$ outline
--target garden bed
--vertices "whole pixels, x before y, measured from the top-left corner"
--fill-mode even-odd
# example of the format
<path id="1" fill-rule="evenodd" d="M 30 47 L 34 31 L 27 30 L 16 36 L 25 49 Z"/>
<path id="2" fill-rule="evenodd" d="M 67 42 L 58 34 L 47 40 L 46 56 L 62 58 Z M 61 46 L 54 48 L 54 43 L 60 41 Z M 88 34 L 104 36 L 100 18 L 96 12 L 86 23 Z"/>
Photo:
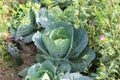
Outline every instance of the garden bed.
<path id="1" fill-rule="evenodd" d="M 21 56 L 24 61 L 24 64 L 20 66 L 17 66 L 17 65 L 13 59 L 13 63 L 14 62 L 12 66 L 13 67 L 8 67 L 7 62 L 4 60 L 0 60 L 4 62 L 0 63 L 3 65 L 0 65 L 0 80 L 22 80 L 18 75 L 19 72 L 25 68 L 30 66 L 36 63 L 35 58 L 36 53 L 37 53 L 34 45 L 32 44 L 29 45 L 26 45 L 26 49 L 29 49 L 27 50 L 21 50 Z"/>

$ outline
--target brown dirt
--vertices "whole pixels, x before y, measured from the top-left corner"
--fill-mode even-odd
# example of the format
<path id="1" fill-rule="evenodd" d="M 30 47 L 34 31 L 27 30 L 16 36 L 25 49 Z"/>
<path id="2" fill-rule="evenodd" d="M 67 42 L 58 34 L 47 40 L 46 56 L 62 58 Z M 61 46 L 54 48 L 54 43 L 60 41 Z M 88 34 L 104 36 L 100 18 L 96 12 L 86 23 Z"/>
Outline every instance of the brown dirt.
<path id="1" fill-rule="evenodd" d="M 12 66 L 14 67 L 6 67 L 6 65 L 4 64 L 1 65 L 0 63 L 0 80 L 22 80 L 18 75 L 19 72 L 25 68 L 30 66 L 34 64 L 35 62 L 36 64 L 35 57 L 35 56 L 37 52 L 35 46 L 32 44 L 28 45 L 27 45 L 23 47 L 25 49 L 21 51 L 21 55 L 23 60 L 24 60 L 24 64 L 20 66 L 14 65 Z M 5 61 L 1 62 L 4 63 L 5 63 Z"/>

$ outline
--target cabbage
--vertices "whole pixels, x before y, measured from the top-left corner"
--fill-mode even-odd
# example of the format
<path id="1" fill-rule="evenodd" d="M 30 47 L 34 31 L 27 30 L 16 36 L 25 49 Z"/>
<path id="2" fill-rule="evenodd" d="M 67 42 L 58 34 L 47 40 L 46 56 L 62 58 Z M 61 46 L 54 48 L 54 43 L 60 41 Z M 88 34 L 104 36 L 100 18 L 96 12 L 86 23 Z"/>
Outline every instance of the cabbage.
<path id="1" fill-rule="evenodd" d="M 86 31 L 80 28 L 76 29 L 71 23 L 65 22 L 58 22 L 52 18 L 53 16 L 49 13 L 47 13 L 46 9 L 42 8 L 44 9 L 39 10 L 42 11 L 38 14 L 40 15 L 38 23 L 39 23 L 44 30 L 40 31 L 38 31 L 33 35 L 33 39 L 32 37 L 34 43 L 38 49 L 39 53 L 42 53 L 36 56 L 36 60 L 39 62 L 41 62 L 45 60 L 50 60 L 54 65 L 58 66 L 57 71 L 58 74 L 63 71 L 66 72 L 74 72 L 78 71 L 81 72 L 85 71 L 90 64 L 91 62 L 95 57 L 95 53 L 92 49 L 88 48 L 87 43 L 88 45 L 88 37 Z"/>
<path id="2" fill-rule="evenodd" d="M 86 32 L 84 29 L 78 28 L 76 29 L 71 23 L 67 22 L 57 21 L 54 17 L 52 13 L 48 13 L 46 9 L 41 7 L 40 12 L 36 13 L 36 24 L 40 26 L 38 27 L 42 30 L 37 30 L 37 32 L 33 33 L 32 38 L 32 40 L 37 48 L 37 49 L 40 54 L 38 54 L 36 55 L 36 59 L 38 63 L 29 68 L 27 72 L 26 79 L 27 80 L 44 80 L 46 75 L 46 79 L 55 80 L 92 80 L 91 78 L 84 76 L 78 73 L 79 72 L 84 72 L 89 66 L 95 57 L 95 53 L 92 49 L 87 46 L 88 44 L 88 37 Z M 25 38 L 25 41 L 29 42 L 29 39 L 31 39 L 31 36 Z M 40 67 L 35 67 L 35 66 L 39 66 Z M 62 74 L 64 75 L 61 75 Z"/>
<path id="3" fill-rule="evenodd" d="M 23 74 L 27 74 L 25 75 L 25 79 L 23 80 L 94 80 L 86 76 L 84 76 L 77 72 L 75 73 L 66 73 L 68 74 L 61 73 L 60 75 L 56 75 L 56 67 L 49 61 L 45 61 L 41 63 L 37 63 L 33 65 L 29 68 L 26 69 L 26 67 L 20 74 L 19 72 L 19 76 L 23 76 Z"/>

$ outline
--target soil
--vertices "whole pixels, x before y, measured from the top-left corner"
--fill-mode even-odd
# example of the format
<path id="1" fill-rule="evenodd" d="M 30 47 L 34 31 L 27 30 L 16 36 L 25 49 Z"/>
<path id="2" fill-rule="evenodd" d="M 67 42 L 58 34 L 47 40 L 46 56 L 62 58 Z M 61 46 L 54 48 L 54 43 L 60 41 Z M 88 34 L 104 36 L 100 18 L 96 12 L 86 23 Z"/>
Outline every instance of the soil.
<path id="1" fill-rule="evenodd" d="M 37 62 L 35 60 L 35 56 L 37 53 L 37 51 L 34 45 L 33 44 L 29 44 L 29 45 L 24 46 L 24 50 L 21 50 L 21 56 L 24 61 L 24 64 L 20 66 L 14 65 L 12 66 L 14 67 L 6 67 L 5 63 L 7 62 L 3 61 L 1 66 L 1 63 L 0 65 L 0 80 L 22 80 L 18 75 L 18 73 L 22 70 L 27 67 L 29 67 Z"/>

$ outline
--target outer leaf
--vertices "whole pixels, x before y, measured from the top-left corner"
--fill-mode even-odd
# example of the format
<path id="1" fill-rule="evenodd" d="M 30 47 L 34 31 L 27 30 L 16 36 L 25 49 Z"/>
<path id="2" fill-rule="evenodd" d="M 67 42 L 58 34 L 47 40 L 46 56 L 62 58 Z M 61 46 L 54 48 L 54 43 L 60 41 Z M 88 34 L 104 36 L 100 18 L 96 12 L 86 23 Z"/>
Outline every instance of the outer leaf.
<path id="1" fill-rule="evenodd" d="M 40 76 L 38 72 L 35 73 L 29 77 L 30 76 L 26 76 L 24 80 L 40 80 Z"/>
<path id="2" fill-rule="evenodd" d="M 47 29 L 50 29 L 55 26 L 54 25 L 55 20 L 52 14 L 47 12 L 46 8 L 41 8 L 39 16 L 40 16 L 39 21 L 39 22 L 42 26 L 43 27 Z"/>
<path id="3" fill-rule="evenodd" d="M 24 43 L 28 43 L 32 42 L 32 38 L 34 34 L 33 32 L 32 34 L 30 34 L 26 36 L 23 37 L 23 41 Z"/>
<path id="4" fill-rule="evenodd" d="M 86 76 L 84 76 L 78 73 L 69 73 L 67 74 L 66 74 L 62 77 L 64 78 L 60 80 L 93 80 L 93 79 Z"/>
<path id="5" fill-rule="evenodd" d="M 35 13 L 33 9 L 30 10 L 30 16 L 29 14 L 30 20 L 31 25 L 35 27 L 36 21 L 36 17 Z"/>
<path id="6" fill-rule="evenodd" d="M 38 63 L 41 63 L 46 60 L 43 58 L 42 58 L 41 54 L 37 54 L 35 58 Z"/>
<path id="7" fill-rule="evenodd" d="M 61 27 L 66 25 L 67 26 L 71 27 L 72 25 L 70 23 L 64 22 L 57 22 L 56 18 L 54 18 L 54 14 L 47 11 L 46 8 L 41 8 L 40 13 L 39 14 L 40 18 L 36 20 L 39 20 L 38 23 L 41 24 L 42 27 L 46 29 L 45 31 L 49 31 L 52 30 L 57 27 Z"/>
<path id="8" fill-rule="evenodd" d="M 18 48 L 14 45 L 10 43 L 9 42 L 7 50 L 10 54 L 11 55 L 15 58 L 19 57 L 20 56 L 20 52 Z"/>
<path id="9" fill-rule="evenodd" d="M 39 69 L 40 71 L 41 65 L 42 64 L 38 63 L 29 68 L 28 73 L 27 71 L 27 76 L 30 78 L 36 73 L 38 72 Z"/>
<path id="10" fill-rule="evenodd" d="M 88 66 L 85 61 L 81 61 L 74 63 L 74 65 L 70 67 L 72 67 L 71 72 L 76 72 L 77 71 L 81 72 L 85 71 Z"/>
<path id="11" fill-rule="evenodd" d="M 92 62 L 95 57 L 95 53 L 93 49 L 87 48 L 81 53 L 80 57 L 81 56 L 82 56 L 81 59 L 86 61 L 88 65 L 91 63 L 91 60 Z"/>
<path id="12" fill-rule="evenodd" d="M 29 25 L 25 25 L 24 27 L 20 26 L 17 30 L 16 36 L 25 36 L 29 34 L 35 30 L 35 28 L 33 26 Z"/>
<path id="13" fill-rule="evenodd" d="M 27 74 L 27 72 L 29 68 L 30 67 L 26 68 L 25 68 L 19 73 L 17 74 L 21 77 L 25 77 Z"/>
<path id="14" fill-rule="evenodd" d="M 25 25 L 20 25 L 18 29 L 17 28 L 16 36 L 25 36 L 32 33 L 36 28 L 36 26 L 35 13 L 34 12 L 31 8 L 30 13 L 31 14 L 25 16 L 30 20 L 30 21 L 29 25 L 28 23 L 22 23 Z"/>
<path id="15" fill-rule="evenodd" d="M 85 71 L 85 70 L 89 65 L 91 62 L 95 57 L 95 52 L 91 49 L 87 48 L 79 55 L 80 56 L 74 59 L 70 59 L 71 63 L 72 61 L 74 65 L 72 65 L 72 72 L 81 71 L 79 72 Z"/>
<path id="16" fill-rule="evenodd" d="M 48 76 L 49 76 L 51 80 L 54 79 L 56 69 L 55 68 L 51 62 L 49 61 L 43 61 L 45 62 L 41 63 L 42 67 L 41 66 L 41 70 L 46 70 L 48 72 Z M 44 73 L 45 73 L 45 72 L 44 71 Z"/>
<path id="17" fill-rule="evenodd" d="M 67 32 L 68 33 L 70 33 L 67 35 L 71 36 L 73 33 L 68 30 L 69 28 L 72 29 L 73 29 L 73 25 L 71 23 L 67 22 L 56 22 L 54 23 L 55 27 L 52 28 L 52 30 L 58 27 L 64 27 Z"/>
<path id="18" fill-rule="evenodd" d="M 79 29 L 74 29 L 74 41 L 73 46 L 74 50 L 73 53 L 75 53 L 71 56 L 74 58 L 78 57 L 83 50 L 84 50 L 88 43 L 88 39 L 86 31 L 82 29 L 78 28 Z"/>
<path id="19" fill-rule="evenodd" d="M 69 62 L 68 64 L 68 62 L 63 60 L 59 60 L 59 62 L 58 60 L 56 64 L 58 65 L 57 70 L 56 74 L 57 73 L 58 74 L 63 73 L 67 73 L 71 71 L 71 67 Z"/>
<path id="20" fill-rule="evenodd" d="M 24 62 L 21 57 L 20 55 L 20 51 L 17 49 L 18 48 L 13 45 L 14 44 L 9 43 L 8 45 L 8 49 L 7 50 L 13 57 L 15 59 L 18 66 L 22 65 Z"/>
<path id="21" fill-rule="evenodd" d="M 33 36 L 32 40 L 33 40 L 34 43 L 37 47 L 43 54 L 48 55 L 48 52 L 47 52 L 45 47 L 42 41 L 41 34 L 38 30 Z"/>

